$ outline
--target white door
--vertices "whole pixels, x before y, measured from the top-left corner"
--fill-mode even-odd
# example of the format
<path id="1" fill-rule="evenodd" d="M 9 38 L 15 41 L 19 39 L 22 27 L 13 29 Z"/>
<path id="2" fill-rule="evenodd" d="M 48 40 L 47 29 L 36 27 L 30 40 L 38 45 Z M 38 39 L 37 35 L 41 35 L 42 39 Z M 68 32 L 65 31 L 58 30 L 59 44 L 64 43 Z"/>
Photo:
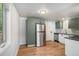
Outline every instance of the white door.
<path id="1" fill-rule="evenodd" d="M 53 41 L 54 39 L 54 35 L 55 27 L 55 23 L 52 21 L 47 21 L 45 22 L 46 26 L 46 41 L 50 41 L 49 40 Z"/>

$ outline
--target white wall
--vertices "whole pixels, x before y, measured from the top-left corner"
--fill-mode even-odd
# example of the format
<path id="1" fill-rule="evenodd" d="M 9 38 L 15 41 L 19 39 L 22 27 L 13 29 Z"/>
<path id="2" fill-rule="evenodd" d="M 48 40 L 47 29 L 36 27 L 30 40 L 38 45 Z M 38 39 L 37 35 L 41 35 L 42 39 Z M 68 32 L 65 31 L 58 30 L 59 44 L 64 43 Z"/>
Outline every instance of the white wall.
<path id="1" fill-rule="evenodd" d="M 6 37 L 7 42 L 6 44 L 5 47 L 2 48 L 2 50 L 4 50 L 2 53 L 0 53 L 0 55 L 2 55 L 2 56 L 15 56 L 17 53 L 19 48 L 19 16 L 16 9 L 13 4 L 8 4 L 9 8 L 8 8 L 9 10 L 8 10 L 8 17 L 6 21 L 7 22 L 6 27 L 7 29 L 6 30 L 7 37 Z M 7 47 L 6 46 L 7 46 Z M 6 48 L 5 47 L 6 47 Z M 4 49 L 5 48 L 5 49 Z"/>
<path id="2" fill-rule="evenodd" d="M 63 21 L 63 29 L 68 29 L 68 19 L 67 19 Z"/>
<path id="3" fill-rule="evenodd" d="M 55 26 L 55 21 L 53 21 L 47 20 L 46 22 L 45 20 L 46 28 L 46 41 L 52 40 L 53 42 L 54 38 Z M 51 32 L 53 33 L 50 33 Z"/>
<path id="4" fill-rule="evenodd" d="M 27 18 L 23 17 L 20 17 L 20 45 L 25 44 L 26 44 L 26 22 Z"/>

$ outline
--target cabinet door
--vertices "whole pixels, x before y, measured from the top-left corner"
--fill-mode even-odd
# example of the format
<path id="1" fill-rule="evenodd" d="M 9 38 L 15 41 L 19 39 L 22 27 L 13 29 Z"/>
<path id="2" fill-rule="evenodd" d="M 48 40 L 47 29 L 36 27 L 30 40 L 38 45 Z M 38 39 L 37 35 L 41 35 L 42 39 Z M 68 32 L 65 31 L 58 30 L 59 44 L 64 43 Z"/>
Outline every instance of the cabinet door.
<path id="1" fill-rule="evenodd" d="M 70 51 L 69 51 L 71 56 L 79 56 L 79 41 L 71 40 L 70 39 L 71 44 L 70 45 Z"/>
<path id="2" fill-rule="evenodd" d="M 65 43 L 65 39 L 63 34 L 59 34 L 59 42 L 64 44 Z"/>
<path id="3" fill-rule="evenodd" d="M 78 53 L 79 49 L 79 41 L 72 40 L 66 39 L 65 42 L 65 54 L 69 56 L 79 56 L 79 51 Z"/>
<path id="4" fill-rule="evenodd" d="M 70 53 L 71 43 L 69 39 L 65 39 L 65 55 L 68 55 L 66 56 L 70 55 Z"/>
<path id="5" fill-rule="evenodd" d="M 56 29 L 62 29 L 63 27 L 63 22 L 61 21 L 57 21 L 56 24 Z"/>
<path id="6" fill-rule="evenodd" d="M 56 23 L 56 29 L 60 29 L 60 22 L 58 20 Z"/>

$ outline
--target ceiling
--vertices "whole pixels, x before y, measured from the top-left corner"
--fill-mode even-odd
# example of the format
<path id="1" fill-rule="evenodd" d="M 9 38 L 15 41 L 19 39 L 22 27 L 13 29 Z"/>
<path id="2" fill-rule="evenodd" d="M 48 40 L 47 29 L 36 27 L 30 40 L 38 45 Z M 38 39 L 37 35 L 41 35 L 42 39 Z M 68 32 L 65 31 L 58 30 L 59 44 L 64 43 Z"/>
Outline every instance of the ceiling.
<path id="1" fill-rule="evenodd" d="M 16 3 L 14 4 L 20 15 L 20 16 L 27 17 L 42 17 L 48 20 L 61 20 L 63 18 L 67 18 L 79 16 L 79 4 L 77 3 Z M 39 10 L 41 9 L 47 9 L 48 11 L 48 13 L 44 15 L 39 14 L 38 11 Z"/>

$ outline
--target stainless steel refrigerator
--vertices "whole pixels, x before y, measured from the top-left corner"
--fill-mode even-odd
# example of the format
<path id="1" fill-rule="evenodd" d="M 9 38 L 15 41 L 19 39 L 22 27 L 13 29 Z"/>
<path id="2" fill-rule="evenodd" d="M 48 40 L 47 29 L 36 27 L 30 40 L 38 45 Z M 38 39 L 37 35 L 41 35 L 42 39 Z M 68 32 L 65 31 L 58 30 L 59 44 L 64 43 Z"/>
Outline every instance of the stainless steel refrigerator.
<path id="1" fill-rule="evenodd" d="M 37 23 L 36 26 L 36 47 L 40 47 L 45 45 L 46 44 L 45 35 L 45 24 L 41 23 Z"/>

